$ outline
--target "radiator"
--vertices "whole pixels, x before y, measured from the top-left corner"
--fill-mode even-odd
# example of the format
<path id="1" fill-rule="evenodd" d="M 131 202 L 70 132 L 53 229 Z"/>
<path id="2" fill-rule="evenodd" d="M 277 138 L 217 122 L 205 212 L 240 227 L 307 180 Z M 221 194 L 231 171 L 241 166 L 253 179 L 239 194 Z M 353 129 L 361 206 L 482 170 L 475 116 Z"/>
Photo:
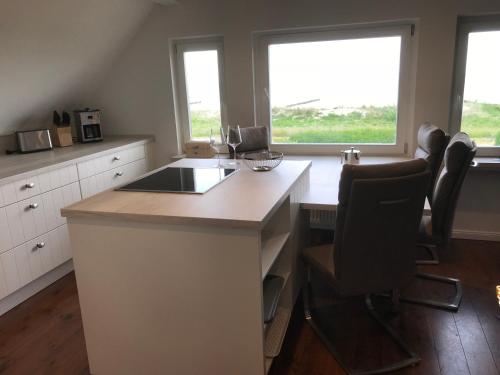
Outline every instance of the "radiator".
<path id="1" fill-rule="evenodd" d="M 332 211 L 310 210 L 310 227 L 316 229 L 326 229 L 333 230 L 335 227 L 336 212 Z"/>

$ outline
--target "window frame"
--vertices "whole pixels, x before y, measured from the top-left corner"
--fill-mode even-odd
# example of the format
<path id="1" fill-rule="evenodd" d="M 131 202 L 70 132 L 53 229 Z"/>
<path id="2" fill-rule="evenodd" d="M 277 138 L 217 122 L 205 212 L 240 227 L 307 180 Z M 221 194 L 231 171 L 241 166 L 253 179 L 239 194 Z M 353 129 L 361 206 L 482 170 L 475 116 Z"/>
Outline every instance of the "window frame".
<path id="1" fill-rule="evenodd" d="M 313 29 L 286 30 L 254 33 L 254 65 L 255 69 L 254 80 L 255 112 L 256 124 L 267 126 L 272 135 L 272 124 L 269 91 L 269 46 L 273 44 L 355 39 L 397 36 L 401 36 L 400 64 L 395 144 L 389 144 L 313 143 L 295 144 L 271 143 L 271 148 L 277 151 L 301 154 L 326 154 L 337 153 L 351 146 L 361 149 L 364 153 L 373 155 L 392 154 L 407 154 L 409 141 L 408 136 L 412 133 L 410 124 L 413 124 L 412 112 L 414 107 L 414 96 L 411 88 L 415 86 L 413 50 L 417 44 L 413 42 L 415 31 L 415 23 L 411 21 L 406 21 L 392 24 L 374 25 L 354 25 Z"/>
<path id="2" fill-rule="evenodd" d="M 465 85 L 468 45 L 468 34 L 472 32 L 491 31 L 500 31 L 500 15 L 488 15 L 484 16 L 467 16 L 459 17 L 457 21 L 457 27 L 455 52 L 452 90 L 450 103 L 449 124 L 450 133 L 453 135 L 461 131 L 461 125 L 463 105 L 463 98 Z M 481 146 L 477 145 L 477 156 L 500 156 L 500 146 Z"/>
<path id="3" fill-rule="evenodd" d="M 187 87 L 184 56 L 185 52 L 205 51 L 216 50 L 218 59 L 219 92 L 220 100 L 221 125 L 227 123 L 227 117 L 225 99 L 224 56 L 224 43 L 222 37 L 210 37 L 208 38 L 184 39 L 180 39 L 173 41 L 172 47 L 174 56 L 174 75 L 176 94 L 175 93 L 176 102 L 175 104 L 176 110 L 178 139 L 180 139 L 179 146 L 179 151 L 182 151 L 183 145 L 187 142 L 191 140 L 191 120 L 187 92 Z M 209 134 L 206 135 L 208 140 Z"/>

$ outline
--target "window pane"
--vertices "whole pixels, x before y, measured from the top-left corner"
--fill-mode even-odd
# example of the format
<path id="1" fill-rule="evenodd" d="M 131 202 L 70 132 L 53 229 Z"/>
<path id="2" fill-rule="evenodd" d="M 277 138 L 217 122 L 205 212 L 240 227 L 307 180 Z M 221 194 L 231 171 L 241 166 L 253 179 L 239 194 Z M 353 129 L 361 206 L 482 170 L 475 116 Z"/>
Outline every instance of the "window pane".
<path id="1" fill-rule="evenodd" d="M 461 127 L 462 131 L 466 132 L 481 146 L 500 146 L 500 30 L 490 32 L 474 32 L 469 34 L 466 67 L 466 72 Z"/>
<path id="2" fill-rule="evenodd" d="M 209 50 L 205 51 L 192 51 L 184 53 L 184 63 L 186 79 L 186 87 L 192 139 L 208 139 L 210 134 L 210 128 L 219 129 L 221 125 L 219 80 L 218 59 L 218 54 L 217 50 Z"/>
<path id="3" fill-rule="evenodd" d="M 270 100 L 272 111 L 272 143 L 343 143 L 354 144 L 369 143 L 396 144 L 397 109 L 399 80 L 401 36 L 310 42 L 269 45 Z"/>

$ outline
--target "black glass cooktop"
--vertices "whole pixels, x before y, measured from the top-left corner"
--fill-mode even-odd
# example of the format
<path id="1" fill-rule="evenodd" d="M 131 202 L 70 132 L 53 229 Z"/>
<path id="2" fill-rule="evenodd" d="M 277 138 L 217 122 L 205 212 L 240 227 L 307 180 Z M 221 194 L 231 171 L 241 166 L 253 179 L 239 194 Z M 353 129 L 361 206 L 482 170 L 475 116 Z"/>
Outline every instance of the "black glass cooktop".
<path id="1" fill-rule="evenodd" d="M 234 173 L 237 169 L 211 168 L 190 168 L 169 167 L 151 174 L 119 188 L 115 190 L 124 191 L 168 192 L 185 193 L 197 193 L 201 194 L 206 192 Z"/>

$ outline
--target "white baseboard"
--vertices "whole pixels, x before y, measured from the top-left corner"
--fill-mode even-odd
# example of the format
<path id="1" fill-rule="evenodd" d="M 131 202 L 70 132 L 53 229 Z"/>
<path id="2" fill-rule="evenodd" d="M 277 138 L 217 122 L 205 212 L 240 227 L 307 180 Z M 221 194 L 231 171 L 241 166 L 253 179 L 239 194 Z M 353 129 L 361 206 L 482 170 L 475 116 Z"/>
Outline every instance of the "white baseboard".
<path id="1" fill-rule="evenodd" d="M 452 238 L 458 239 L 481 240 L 485 241 L 489 241 L 500 242 L 500 233 L 498 232 L 470 231 L 472 230 L 453 230 Z"/>
<path id="2" fill-rule="evenodd" d="M 24 287 L 9 295 L 0 301 L 0 316 L 26 300 L 48 286 L 69 273 L 73 270 L 73 263 L 71 259 L 63 264 L 46 274 L 26 285 Z"/>

